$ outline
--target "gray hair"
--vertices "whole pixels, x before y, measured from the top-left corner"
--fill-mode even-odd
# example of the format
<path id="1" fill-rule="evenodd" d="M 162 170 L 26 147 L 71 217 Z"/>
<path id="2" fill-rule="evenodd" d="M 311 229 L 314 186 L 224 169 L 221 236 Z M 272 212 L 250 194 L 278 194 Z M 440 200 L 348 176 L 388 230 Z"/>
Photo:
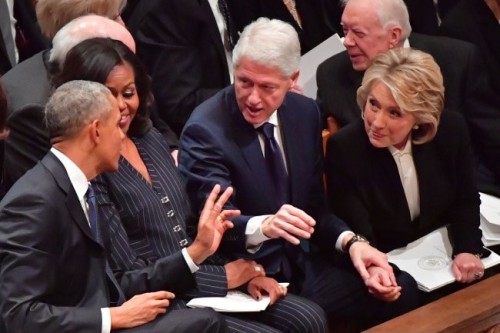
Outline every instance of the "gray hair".
<path id="1" fill-rule="evenodd" d="M 345 7 L 349 1 L 367 1 L 375 8 L 381 27 L 385 30 L 395 27 L 400 27 L 402 32 L 399 46 L 402 46 L 404 41 L 408 38 L 412 30 L 410 23 L 408 10 L 406 5 L 403 0 L 341 0 L 341 5 Z"/>
<path id="2" fill-rule="evenodd" d="M 132 49 L 130 43 L 133 43 L 133 38 L 126 28 L 120 24 L 110 19 L 100 16 L 91 14 L 79 17 L 71 21 L 59 30 L 53 38 L 49 61 L 52 63 L 56 63 L 60 70 L 62 67 L 67 54 L 71 48 L 85 40 L 98 37 L 115 39 L 123 42 L 135 53 L 135 43 Z"/>
<path id="3" fill-rule="evenodd" d="M 67 138 L 76 134 L 84 127 L 96 119 L 105 119 L 113 108 L 110 90 L 100 83 L 80 80 L 75 80 L 66 83 L 57 88 L 50 98 L 45 107 L 45 123 L 49 131 L 51 138 L 60 137 Z"/>
<path id="4" fill-rule="evenodd" d="M 297 33 L 291 25 L 276 19 L 260 18 L 245 27 L 233 51 L 233 63 L 235 68 L 238 67 L 243 57 L 263 65 L 277 68 L 287 77 L 291 77 L 298 68 L 300 60 L 300 44 Z"/>

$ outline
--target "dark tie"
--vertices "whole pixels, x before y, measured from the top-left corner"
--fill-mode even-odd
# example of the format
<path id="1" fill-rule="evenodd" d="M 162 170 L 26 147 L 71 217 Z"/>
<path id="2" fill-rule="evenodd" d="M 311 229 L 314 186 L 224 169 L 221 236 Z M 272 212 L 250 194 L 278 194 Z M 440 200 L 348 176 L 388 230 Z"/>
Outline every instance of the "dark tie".
<path id="1" fill-rule="evenodd" d="M 236 43 L 237 39 L 237 34 L 235 25 L 230 14 L 229 8 L 226 0 L 218 0 L 218 7 L 223 17 L 226 24 L 225 43 L 226 48 L 231 51 L 234 47 Z"/>
<path id="2" fill-rule="evenodd" d="M 86 199 L 88 206 L 88 212 L 90 228 L 93 236 L 96 241 L 102 245 L 103 245 L 102 235 L 99 229 L 98 224 L 98 212 L 97 203 L 94 191 L 91 184 L 89 184 L 88 189 L 86 193 Z M 118 305 L 123 303 L 126 299 L 117 280 L 116 280 L 107 260 L 106 258 L 105 271 L 108 278 L 115 289 L 112 297 L 112 305 L 115 305 L 115 301 Z"/>
<path id="3" fill-rule="evenodd" d="M 1 36 L 4 42 L 8 57 L 12 67 L 16 64 L 15 55 L 15 48 L 14 37 L 13 39 L 11 28 L 10 13 L 8 9 L 7 0 L 0 0 L 0 28 Z"/>
<path id="4" fill-rule="evenodd" d="M 276 203 L 278 208 L 289 201 L 288 188 L 288 178 L 281 150 L 274 136 L 274 125 L 266 122 L 256 130 L 263 134 L 265 145 L 265 151 L 264 151 L 266 163 L 269 171 L 275 192 Z"/>
<path id="5" fill-rule="evenodd" d="M 92 233 L 95 239 L 101 243 L 101 239 L 98 239 L 97 218 L 97 207 L 95 195 L 94 191 L 91 185 L 89 183 L 88 189 L 86 193 L 86 199 L 88 206 L 88 211 L 90 228 Z"/>

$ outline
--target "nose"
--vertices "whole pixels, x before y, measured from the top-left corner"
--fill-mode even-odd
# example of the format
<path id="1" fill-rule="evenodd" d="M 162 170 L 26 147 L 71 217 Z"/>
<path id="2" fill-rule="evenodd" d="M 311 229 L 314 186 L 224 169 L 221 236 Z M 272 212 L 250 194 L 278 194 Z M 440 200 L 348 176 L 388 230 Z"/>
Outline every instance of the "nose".
<path id="1" fill-rule="evenodd" d="M 386 124 L 386 117 L 384 113 L 385 112 L 378 112 L 374 114 L 374 119 L 371 125 L 379 129 L 384 128 Z"/>
<path id="2" fill-rule="evenodd" d="M 124 111 L 126 108 L 126 104 L 122 96 L 118 96 L 117 99 L 117 101 L 120 112 Z"/>
<path id="3" fill-rule="evenodd" d="M 349 30 L 347 30 L 344 37 L 343 44 L 346 48 L 349 47 L 355 46 L 355 44 L 354 40 L 352 36 L 353 33 Z"/>
<path id="4" fill-rule="evenodd" d="M 260 95 L 258 91 L 258 88 L 254 86 L 251 91 L 248 97 L 248 100 L 249 104 L 254 105 L 256 105 L 260 103 Z"/>

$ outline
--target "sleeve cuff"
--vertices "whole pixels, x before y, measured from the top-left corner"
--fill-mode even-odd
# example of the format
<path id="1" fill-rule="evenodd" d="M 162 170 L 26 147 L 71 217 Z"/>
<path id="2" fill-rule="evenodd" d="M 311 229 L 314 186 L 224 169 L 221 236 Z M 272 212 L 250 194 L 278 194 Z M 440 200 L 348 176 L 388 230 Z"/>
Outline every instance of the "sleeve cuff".
<path id="1" fill-rule="evenodd" d="M 101 333 L 110 333 L 111 331 L 111 318 L 110 309 L 108 308 L 101 308 L 101 312 L 102 324 Z"/>
<path id="2" fill-rule="evenodd" d="M 199 270 L 199 266 L 196 265 L 190 256 L 187 251 L 187 248 L 183 248 L 181 251 L 182 254 L 192 274 L 198 271 Z"/>
<path id="3" fill-rule="evenodd" d="M 341 233 L 337 239 L 335 246 L 336 249 L 340 252 L 345 252 L 342 247 L 342 241 L 344 237 L 348 234 L 355 234 L 351 231 L 345 231 Z"/>
<path id="4" fill-rule="evenodd" d="M 249 219 L 247 223 L 245 231 L 246 241 L 245 245 L 248 252 L 253 254 L 257 252 L 261 247 L 262 243 L 270 239 L 269 237 L 265 236 L 262 230 L 261 226 L 264 220 L 273 215 L 262 215 L 260 216 L 255 216 Z"/>

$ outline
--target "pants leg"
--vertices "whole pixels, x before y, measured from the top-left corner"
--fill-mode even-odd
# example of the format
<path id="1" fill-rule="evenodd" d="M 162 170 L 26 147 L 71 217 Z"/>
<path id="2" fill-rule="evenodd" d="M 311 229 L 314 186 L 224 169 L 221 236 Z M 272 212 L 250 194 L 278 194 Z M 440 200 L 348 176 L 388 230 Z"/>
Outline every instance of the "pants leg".
<path id="1" fill-rule="evenodd" d="M 224 317 L 211 309 L 187 309 L 185 310 L 177 310 L 169 311 L 165 314 L 159 316 L 154 320 L 148 323 L 131 329 L 115 330 L 112 332 L 135 333 L 219 333 L 229 332 Z"/>
<path id="2" fill-rule="evenodd" d="M 242 314 L 237 317 L 243 320 L 250 320 L 268 325 L 281 332 L 294 333 L 323 333 L 328 332 L 327 320 L 324 312 L 321 307 L 307 299 L 291 294 L 289 294 L 262 312 L 249 314 Z"/>

